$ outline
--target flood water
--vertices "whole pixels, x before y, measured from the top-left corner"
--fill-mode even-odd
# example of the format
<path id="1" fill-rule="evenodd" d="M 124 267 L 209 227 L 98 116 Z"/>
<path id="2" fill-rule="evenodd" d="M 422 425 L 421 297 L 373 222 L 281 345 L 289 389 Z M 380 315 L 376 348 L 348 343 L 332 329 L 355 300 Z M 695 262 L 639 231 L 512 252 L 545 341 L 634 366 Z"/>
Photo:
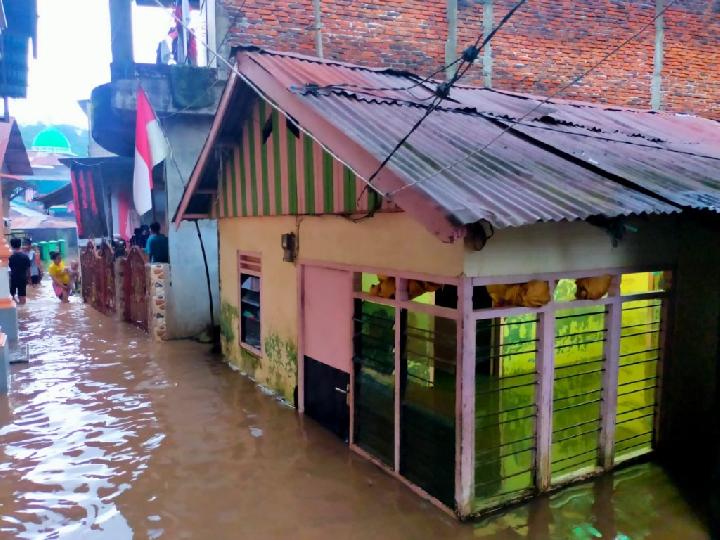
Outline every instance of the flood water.
<path id="1" fill-rule="evenodd" d="M 208 354 L 207 347 L 191 342 L 153 343 L 133 327 L 113 321 L 76 302 L 62 306 L 45 291 L 20 309 L 22 340 L 30 345 L 30 363 L 13 365 L 10 396 L 0 396 L 0 538 L 161 538 L 242 539 L 246 538 L 351 539 L 497 538 L 506 539 L 708 539 L 703 523 L 658 466 L 636 466 L 472 524 L 458 523 L 370 464 L 350 452 L 344 444 Z"/>

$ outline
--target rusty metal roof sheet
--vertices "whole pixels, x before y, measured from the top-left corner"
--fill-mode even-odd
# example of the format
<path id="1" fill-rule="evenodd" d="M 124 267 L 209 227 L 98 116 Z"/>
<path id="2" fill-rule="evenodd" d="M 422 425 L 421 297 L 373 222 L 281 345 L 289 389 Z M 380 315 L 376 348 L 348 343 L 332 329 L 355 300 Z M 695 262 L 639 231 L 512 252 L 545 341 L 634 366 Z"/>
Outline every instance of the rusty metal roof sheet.
<path id="1" fill-rule="evenodd" d="M 414 215 L 437 234 L 435 217 L 425 217 L 424 211 L 461 226 L 485 219 L 497 227 L 518 226 L 537 222 L 581 219 L 596 215 L 613 216 L 647 213 L 671 213 L 684 207 L 720 209 L 720 175 L 716 172 L 720 151 L 720 131 L 716 122 L 696 117 L 597 106 L 560 100 L 545 101 L 541 98 L 458 85 L 386 165 L 411 196 L 402 198 Z M 351 149 L 368 155 L 357 162 L 368 169 L 374 160 L 379 164 L 424 112 L 433 97 L 435 84 L 412 74 L 386 69 L 374 69 L 293 54 L 247 48 L 239 50 L 238 63 L 242 79 L 281 109 L 285 106 L 308 118 L 319 131 L 300 125 L 323 145 L 341 149 L 333 154 L 346 163 L 356 157 L 342 155 Z M 186 209 L 205 167 L 202 155 L 180 205 Z M 216 120 L 206 147 L 221 133 L 224 119 Z M 338 145 L 321 139 L 329 136 L 346 138 L 349 144 Z M 241 97 L 233 91 L 223 98 L 229 103 Z M 425 200 L 430 206 L 416 205 Z"/>
<path id="2" fill-rule="evenodd" d="M 541 105 L 537 99 L 469 87 L 454 88 L 449 100 L 428 118 L 387 165 L 410 184 L 427 177 L 432 177 L 411 187 L 433 200 L 460 223 L 466 224 L 485 219 L 497 227 L 518 226 L 535 222 L 580 219 L 595 215 L 614 216 L 645 213 L 668 213 L 678 209 L 643 191 L 652 188 L 645 181 L 635 190 L 610 178 L 597 168 L 569 161 L 526 138 L 506 133 L 486 150 L 463 160 L 469 152 L 496 138 L 503 131 L 494 119 L 518 119 L 537 106 L 535 111 L 525 119 L 528 124 L 574 126 L 586 121 L 589 107 L 594 115 L 604 116 L 605 109 L 566 103 Z M 432 85 L 420 83 L 420 78 L 390 70 L 368 69 L 337 62 L 325 62 L 302 56 L 261 51 L 246 53 L 318 114 L 324 115 L 381 161 L 422 114 L 432 95 Z M 629 124 L 628 120 L 612 117 L 604 121 L 615 130 L 607 134 L 628 144 L 616 143 L 614 147 L 629 149 L 641 126 Z M 627 167 L 622 172 L 643 176 L 642 165 Z M 564 114 L 555 121 L 546 118 L 559 110 Z M 459 160 L 463 161 L 439 174 L 434 173 Z M 656 140 L 657 130 L 647 130 L 649 138 Z M 628 116 L 648 113 L 626 112 Z M 623 122 L 630 126 L 622 132 Z"/>
<path id="3" fill-rule="evenodd" d="M 674 208 L 652 197 L 627 188 L 592 171 L 568 162 L 517 137 L 507 135 L 484 152 L 462 162 L 448 171 L 414 187 L 437 202 L 445 211 L 461 223 L 468 224 L 484 219 L 500 228 L 537 222 L 584 218 L 594 215 L 613 216 L 644 213 L 671 212 Z M 495 137 L 503 130 L 485 117 L 444 110 L 431 114 L 418 132 L 395 155 L 387 166 L 409 181 L 426 177 L 447 163 L 458 160 L 466 154 L 468 140 L 479 147 Z M 347 135 L 363 145 L 380 161 L 423 113 L 423 109 L 357 101 L 338 96 L 306 96 L 304 101 L 317 112 L 328 115 Z"/>

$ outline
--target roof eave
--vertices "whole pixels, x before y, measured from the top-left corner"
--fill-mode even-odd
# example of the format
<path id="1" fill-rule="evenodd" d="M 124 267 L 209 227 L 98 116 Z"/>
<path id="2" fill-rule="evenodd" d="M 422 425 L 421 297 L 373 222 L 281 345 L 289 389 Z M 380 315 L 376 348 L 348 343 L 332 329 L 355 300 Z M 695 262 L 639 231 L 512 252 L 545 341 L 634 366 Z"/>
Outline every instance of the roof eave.
<path id="1" fill-rule="evenodd" d="M 379 160 L 365 148 L 349 137 L 346 133 L 304 104 L 298 95 L 293 93 L 280 83 L 276 77 L 268 72 L 247 54 L 238 53 L 237 63 L 239 70 L 250 85 L 267 100 L 295 121 L 305 131 L 331 154 L 350 168 L 363 180 L 372 176 L 379 164 Z M 403 189 L 393 198 L 393 202 L 415 219 L 443 242 L 453 242 L 465 235 L 465 227 L 458 223 L 446 210 L 417 190 L 413 189 Z M 372 187 L 381 194 L 390 193 L 406 185 L 406 181 L 390 168 L 385 167 L 376 176 Z"/>
<path id="2" fill-rule="evenodd" d="M 213 120 L 212 125 L 202 149 L 199 157 L 194 167 L 189 180 L 185 188 L 179 205 L 173 217 L 173 221 L 177 230 L 180 226 L 184 219 L 191 200 L 202 178 L 221 129 L 225 115 L 232 101 L 237 84 L 238 78 L 237 74 L 233 71 L 230 75 Z"/>

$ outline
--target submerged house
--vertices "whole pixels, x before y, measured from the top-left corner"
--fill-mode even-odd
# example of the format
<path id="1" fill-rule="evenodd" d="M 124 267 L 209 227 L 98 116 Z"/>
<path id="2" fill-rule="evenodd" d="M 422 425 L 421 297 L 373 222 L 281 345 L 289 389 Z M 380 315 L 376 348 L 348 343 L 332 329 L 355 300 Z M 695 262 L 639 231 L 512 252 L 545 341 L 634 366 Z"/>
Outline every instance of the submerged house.
<path id="1" fill-rule="evenodd" d="M 700 444 L 715 394 L 720 302 L 712 277 L 720 268 L 716 213 L 720 199 L 720 130 L 715 122 L 696 117 L 552 101 L 459 85 L 370 183 L 381 162 L 426 110 L 436 86 L 408 74 L 250 48 L 236 50 L 237 70 L 229 79 L 209 135 L 174 219 L 218 219 L 223 350 L 229 362 L 295 403 L 298 409 L 344 438 L 352 448 L 443 507 L 465 518 L 576 481 L 653 453 L 676 456 L 692 447 L 696 459 L 709 450 Z"/>

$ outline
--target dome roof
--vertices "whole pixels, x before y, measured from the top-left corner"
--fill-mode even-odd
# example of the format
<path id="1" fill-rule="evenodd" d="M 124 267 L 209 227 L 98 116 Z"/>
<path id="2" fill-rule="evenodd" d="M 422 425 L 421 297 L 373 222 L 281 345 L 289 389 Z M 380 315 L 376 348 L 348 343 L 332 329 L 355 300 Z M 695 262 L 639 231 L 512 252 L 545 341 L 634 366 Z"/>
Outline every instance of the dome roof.
<path id="1" fill-rule="evenodd" d="M 43 151 L 50 153 L 63 154 L 73 154 L 69 140 L 61 131 L 54 127 L 48 127 L 40 132 L 34 139 L 32 145 L 32 150 Z"/>

